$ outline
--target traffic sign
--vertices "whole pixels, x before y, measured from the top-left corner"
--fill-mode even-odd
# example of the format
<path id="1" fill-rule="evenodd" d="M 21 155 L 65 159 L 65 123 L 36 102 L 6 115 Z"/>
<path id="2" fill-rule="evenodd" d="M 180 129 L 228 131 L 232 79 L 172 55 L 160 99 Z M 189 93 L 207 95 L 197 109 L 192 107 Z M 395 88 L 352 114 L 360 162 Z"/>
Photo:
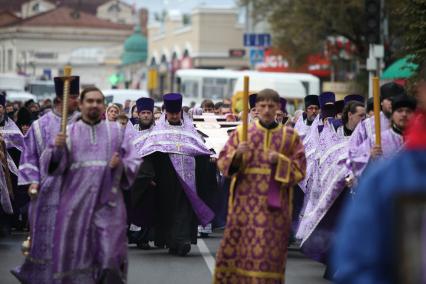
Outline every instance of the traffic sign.
<path id="1" fill-rule="evenodd" d="M 246 33 L 245 32 L 243 42 L 244 40 L 244 46 L 247 47 L 270 47 L 272 43 L 271 36 L 270 34 L 258 34 L 250 33 Z"/>
<path id="2" fill-rule="evenodd" d="M 250 52 L 250 63 L 251 65 L 255 65 L 264 61 L 265 53 L 263 49 L 251 49 Z"/>

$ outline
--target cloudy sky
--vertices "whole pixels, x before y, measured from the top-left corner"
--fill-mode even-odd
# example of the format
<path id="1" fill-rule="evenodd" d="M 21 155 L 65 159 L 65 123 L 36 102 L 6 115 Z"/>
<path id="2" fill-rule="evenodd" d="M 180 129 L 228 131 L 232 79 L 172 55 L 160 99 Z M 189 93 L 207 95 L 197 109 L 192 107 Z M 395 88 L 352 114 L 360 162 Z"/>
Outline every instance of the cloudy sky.
<path id="1" fill-rule="evenodd" d="M 160 11 L 164 9 L 168 10 L 171 9 L 177 9 L 183 11 L 189 11 L 193 8 L 199 5 L 214 6 L 235 6 L 235 0 L 124 0 L 131 4 L 136 4 L 137 7 L 144 7 L 148 8 L 151 12 L 155 12 Z"/>

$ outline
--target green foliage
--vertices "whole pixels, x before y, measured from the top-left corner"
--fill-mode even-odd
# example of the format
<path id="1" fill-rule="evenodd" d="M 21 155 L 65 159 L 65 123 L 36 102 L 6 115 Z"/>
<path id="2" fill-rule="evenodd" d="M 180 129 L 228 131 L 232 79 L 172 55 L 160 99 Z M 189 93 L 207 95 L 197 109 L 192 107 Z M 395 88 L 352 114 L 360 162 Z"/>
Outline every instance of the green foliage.
<path id="1" fill-rule="evenodd" d="M 402 51 L 403 55 L 410 55 L 410 61 L 424 68 L 426 60 L 426 0 L 405 0 L 401 6 L 397 11 L 396 14 L 400 19 L 400 23 L 404 30 L 403 36 L 404 40 L 404 46 Z M 418 75 L 416 71 L 414 76 Z"/>
<path id="2" fill-rule="evenodd" d="M 365 40 L 363 28 L 365 23 L 364 18 L 364 0 L 240 0 L 240 5 L 245 6 L 250 4 L 252 8 L 252 15 L 255 20 L 267 19 L 271 27 L 275 46 L 289 54 L 292 65 L 299 65 L 305 60 L 306 55 L 319 52 L 323 50 L 325 42 L 328 36 L 343 36 L 350 40 L 354 45 L 356 49 L 355 57 L 363 62 L 368 55 L 368 45 Z M 390 35 L 386 40 L 388 46 L 393 47 L 398 46 L 401 27 L 394 22 L 401 23 L 394 17 L 390 17 L 389 25 Z M 390 15 L 397 7 L 401 6 L 403 1 L 391 0 L 386 0 L 385 15 Z"/>

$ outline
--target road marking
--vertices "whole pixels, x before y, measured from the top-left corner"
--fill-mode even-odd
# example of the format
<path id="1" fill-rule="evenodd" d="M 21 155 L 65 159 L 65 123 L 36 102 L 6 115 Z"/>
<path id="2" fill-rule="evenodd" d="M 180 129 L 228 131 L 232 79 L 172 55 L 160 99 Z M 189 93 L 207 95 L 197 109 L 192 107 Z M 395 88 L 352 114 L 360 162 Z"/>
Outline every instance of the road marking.
<path id="1" fill-rule="evenodd" d="M 211 275 L 213 275 L 215 266 L 215 259 L 212 255 L 203 239 L 198 239 L 197 244 L 197 246 L 207 266 L 210 271 Z"/>

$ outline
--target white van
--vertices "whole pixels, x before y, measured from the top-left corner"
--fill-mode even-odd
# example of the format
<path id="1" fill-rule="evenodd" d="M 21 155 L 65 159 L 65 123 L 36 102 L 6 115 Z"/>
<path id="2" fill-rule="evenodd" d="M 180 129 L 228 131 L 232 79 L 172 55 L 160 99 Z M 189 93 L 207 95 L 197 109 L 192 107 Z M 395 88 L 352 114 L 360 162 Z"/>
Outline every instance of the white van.
<path id="1" fill-rule="evenodd" d="M 126 100 L 129 100 L 133 102 L 142 97 L 149 97 L 149 93 L 145 90 L 133 89 L 110 89 L 108 90 L 102 90 L 102 91 L 105 96 L 106 104 L 114 103 L 123 105 Z"/>
<path id="2" fill-rule="evenodd" d="M 277 91 L 283 97 L 289 100 L 294 104 L 300 104 L 306 95 L 315 94 L 319 94 L 320 90 L 320 82 L 319 78 L 311 74 L 299 73 L 273 72 L 243 71 L 229 70 L 219 69 L 215 70 L 197 69 L 187 69 L 185 70 L 178 70 L 176 74 L 178 89 L 183 95 L 184 105 L 188 105 L 192 100 L 199 106 L 204 99 L 209 99 L 215 102 L 221 101 L 225 98 L 231 98 L 235 95 L 243 90 L 243 79 L 245 75 L 250 76 L 250 91 L 259 91 L 265 88 L 271 88 Z"/>
<path id="3" fill-rule="evenodd" d="M 14 102 L 17 101 L 21 102 L 25 102 L 32 99 L 32 100 L 37 101 L 37 97 L 34 95 L 30 93 L 24 91 L 10 90 L 6 90 L 6 100 L 10 102 Z"/>

